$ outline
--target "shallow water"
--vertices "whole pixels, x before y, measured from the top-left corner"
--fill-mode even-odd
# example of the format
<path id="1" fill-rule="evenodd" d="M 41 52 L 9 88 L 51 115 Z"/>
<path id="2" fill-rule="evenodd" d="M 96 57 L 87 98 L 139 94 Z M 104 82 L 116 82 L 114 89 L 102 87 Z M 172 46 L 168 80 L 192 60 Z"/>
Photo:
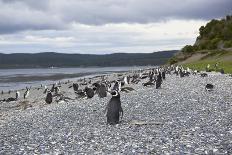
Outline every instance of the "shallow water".
<path id="1" fill-rule="evenodd" d="M 26 87 L 33 86 L 38 86 L 41 84 L 50 84 L 55 82 L 53 81 L 60 81 L 68 79 L 77 79 L 79 78 L 88 76 L 89 77 L 98 75 L 105 74 L 112 72 L 118 72 L 148 68 L 148 66 L 133 66 L 131 67 L 102 67 L 80 68 L 47 68 L 37 69 L 39 68 L 33 69 L 0 69 L 0 91 L 2 90 L 4 91 L 21 89 Z"/>

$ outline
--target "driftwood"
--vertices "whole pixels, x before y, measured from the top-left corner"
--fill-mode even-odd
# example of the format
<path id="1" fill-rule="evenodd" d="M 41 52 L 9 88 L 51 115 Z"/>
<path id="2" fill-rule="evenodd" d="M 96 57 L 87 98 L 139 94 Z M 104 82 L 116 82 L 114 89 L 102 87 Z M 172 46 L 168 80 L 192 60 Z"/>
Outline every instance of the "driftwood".
<path id="1" fill-rule="evenodd" d="M 163 123 L 162 122 L 152 121 L 144 121 L 136 120 L 132 120 L 130 123 L 130 125 L 139 125 L 137 126 L 146 125 L 163 125 Z"/>

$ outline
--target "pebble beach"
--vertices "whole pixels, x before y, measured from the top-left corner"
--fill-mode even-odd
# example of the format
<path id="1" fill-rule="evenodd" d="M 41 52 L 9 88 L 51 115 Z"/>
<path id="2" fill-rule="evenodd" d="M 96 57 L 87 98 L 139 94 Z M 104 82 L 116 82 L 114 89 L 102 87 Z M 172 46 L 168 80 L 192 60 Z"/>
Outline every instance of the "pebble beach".
<path id="1" fill-rule="evenodd" d="M 200 77 L 200 75 L 193 75 L 181 78 L 178 76 L 171 74 L 166 75 L 166 80 L 164 80 L 160 89 L 155 89 L 155 86 L 145 87 L 141 84 L 147 80 L 141 81 L 137 84 L 129 84 L 135 91 L 126 92 L 120 92 L 122 107 L 125 115 L 119 125 L 107 125 L 104 110 L 111 97 L 109 94 L 106 98 L 99 98 L 96 94 L 92 99 L 80 98 L 76 98 L 72 88 L 69 88 L 73 81 L 62 85 L 60 89 L 62 94 L 69 99 L 61 101 L 54 101 L 50 104 L 45 103 L 46 94 L 43 94 L 43 89 L 32 88 L 29 97 L 25 103 L 22 97 L 25 90 L 20 90 L 21 96 L 19 101 L 7 102 L 0 103 L 0 154 L 232 154 L 232 78 L 226 74 L 214 73 L 207 73 L 209 77 Z M 214 86 L 213 91 L 205 91 L 205 85 L 211 82 Z M 118 73 L 105 75 L 109 79 L 114 79 L 118 78 Z M 10 96 L 9 94 L 0 95 L 1 98 L 6 98 Z M 99 76 L 91 79 L 94 80 L 99 80 Z M 121 76 L 130 74 L 126 72 Z"/>

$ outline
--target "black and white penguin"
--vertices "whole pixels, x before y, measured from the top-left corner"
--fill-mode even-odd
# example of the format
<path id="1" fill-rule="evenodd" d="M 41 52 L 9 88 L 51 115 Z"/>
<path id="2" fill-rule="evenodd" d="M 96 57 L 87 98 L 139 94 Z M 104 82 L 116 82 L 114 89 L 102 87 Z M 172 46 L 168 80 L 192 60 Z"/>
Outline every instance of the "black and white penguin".
<path id="1" fill-rule="evenodd" d="M 200 73 L 201 77 L 207 77 L 209 75 L 206 73 L 201 73 L 201 75 Z"/>
<path id="2" fill-rule="evenodd" d="M 97 92 L 100 98 L 103 98 L 107 96 L 107 89 L 105 85 L 103 84 L 102 83 L 98 89 L 97 87 Z"/>
<path id="3" fill-rule="evenodd" d="M 82 98 L 86 97 L 86 92 L 83 90 L 79 89 L 78 91 L 74 91 L 76 92 L 74 93 L 78 95 L 78 98 Z"/>
<path id="4" fill-rule="evenodd" d="M 16 91 L 16 100 L 18 100 L 20 96 L 20 92 L 18 91 Z"/>
<path id="5" fill-rule="evenodd" d="M 54 88 L 55 94 L 59 94 L 60 90 L 59 86 L 57 86 Z"/>
<path id="6" fill-rule="evenodd" d="M 93 83 L 94 88 L 92 89 L 96 90 L 96 92 L 100 98 L 103 98 L 107 96 L 107 88 L 104 84 L 100 84 L 96 82 L 97 83 Z"/>
<path id="7" fill-rule="evenodd" d="M 54 92 L 55 90 L 56 84 L 53 84 L 51 90 L 51 92 Z"/>
<path id="8" fill-rule="evenodd" d="M 162 73 L 162 79 L 165 80 L 166 78 L 166 76 L 165 71 L 162 71 L 161 75 Z"/>
<path id="9" fill-rule="evenodd" d="M 212 91 L 214 87 L 213 84 L 206 84 L 205 89 L 207 91 Z"/>
<path id="10" fill-rule="evenodd" d="M 27 88 L 24 94 L 24 99 L 26 99 L 29 95 L 29 89 Z"/>
<path id="11" fill-rule="evenodd" d="M 47 93 L 49 89 L 46 87 L 45 88 L 45 89 L 43 93 L 46 94 Z"/>
<path id="12" fill-rule="evenodd" d="M 76 83 L 73 83 L 73 88 L 74 92 L 77 92 L 79 87 L 80 86 Z"/>
<path id="13" fill-rule="evenodd" d="M 3 89 L 1 92 L 2 96 L 4 93 Z"/>
<path id="14" fill-rule="evenodd" d="M 51 104 L 53 99 L 53 97 L 51 91 L 48 91 L 47 95 L 46 96 L 45 101 L 47 104 Z"/>
<path id="15" fill-rule="evenodd" d="M 151 81 L 148 81 L 148 82 L 141 84 L 146 87 L 146 86 L 150 86 L 155 84 Z"/>
<path id="16" fill-rule="evenodd" d="M 162 77 L 160 71 L 157 77 L 156 84 L 156 89 L 161 88 L 162 81 Z"/>
<path id="17" fill-rule="evenodd" d="M 121 81 L 116 81 L 114 85 L 112 90 L 113 90 L 120 92 L 121 90 Z"/>
<path id="18" fill-rule="evenodd" d="M 112 97 L 109 102 L 106 108 L 107 115 L 106 113 L 107 119 L 107 124 L 114 125 L 119 123 L 120 116 L 121 114 L 121 120 L 123 117 L 123 110 L 121 106 L 121 104 L 120 95 L 118 91 L 112 91 L 111 93 Z"/>
<path id="19" fill-rule="evenodd" d="M 87 98 L 92 98 L 94 95 L 94 90 L 91 88 L 87 87 L 86 86 L 84 90 L 86 93 Z"/>
<path id="20" fill-rule="evenodd" d="M 129 77 L 127 76 L 125 76 L 123 80 L 125 85 L 128 85 L 129 83 Z"/>

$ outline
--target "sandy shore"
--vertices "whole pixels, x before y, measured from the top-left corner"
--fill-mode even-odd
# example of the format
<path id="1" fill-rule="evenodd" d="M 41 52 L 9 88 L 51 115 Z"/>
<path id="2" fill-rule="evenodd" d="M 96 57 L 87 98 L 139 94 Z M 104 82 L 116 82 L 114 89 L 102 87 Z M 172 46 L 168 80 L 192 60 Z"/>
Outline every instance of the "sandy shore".
<path id="1" fill-rule="evenodd" d="M 123 120 L 119 125 L 113 126 L 106 125 L 106 118 L 103 111 L 111 96 L 101 99 L 96 95 L 91 99 L 76 99 L 73 89 L 68 88 L 73 82 L 62 84 L 61 93 L 72 100 L 55 102 L 49 105 L 45 104 L 43 89 L 32 88 L 27 103 L 23 103 L 22 95 L 25 90 L 21 90 L 21 97 L 19 101 L 7 103 L 0 103 L 0 154 L 88 154 L 161 154 L 208 154 L 212 153 L 217 154 L 228 154 L 232 153 L 232 78 L 227 75 L 222 75 L 218 73 L 210 73 L 206 79 L 199 76 L 199 75 L 181 78 L 175 75 L 167 75 L 167 79 L 163 83 L 161 89 L 155 89 L 154 86 L 148 87 L 142 86 L 143 81 L 137 84 L 130 84 L 135 90 L 128 93 L 121 92 L 121 97 L 122 107 L 125 113 Z M 211 92 L 205 92 L 205 86 L 208 82 L 215 85 L 215 89 Z M 106 77 L 112 80 L 118 78 L 118 74 L 111 74 Z M 14 93 L 1 95 L 1 98 L 14 97 Z M 100 80 L 100 77 L 94 77 L 94 81 Z"/>

